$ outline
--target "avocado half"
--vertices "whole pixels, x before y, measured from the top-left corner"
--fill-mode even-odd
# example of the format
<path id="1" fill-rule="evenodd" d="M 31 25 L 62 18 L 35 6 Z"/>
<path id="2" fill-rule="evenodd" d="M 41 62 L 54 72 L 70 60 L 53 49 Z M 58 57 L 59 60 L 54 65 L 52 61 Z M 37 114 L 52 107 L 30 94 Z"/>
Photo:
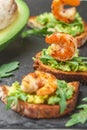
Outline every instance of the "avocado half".
<path id="1" fill-rule="evenodd" d="M 4 48 L 8 46 L 9 43 L 11 43 L 11 41 L 15 36 L 19 34 L 20 31 L 21 33 L 21 31 L 25 26 L 27 23 L 29 16 L 30 13 L 29 8 L 26 3 L 22 0 L 15 0 L 15 1 L 17 4 L 18 9 L 18 13 L 16 19 L 13 21 L 15 22 L 13 22 L 6 28 L 2 30 L 0 30 L 0 51 L 4 49 Z"/>

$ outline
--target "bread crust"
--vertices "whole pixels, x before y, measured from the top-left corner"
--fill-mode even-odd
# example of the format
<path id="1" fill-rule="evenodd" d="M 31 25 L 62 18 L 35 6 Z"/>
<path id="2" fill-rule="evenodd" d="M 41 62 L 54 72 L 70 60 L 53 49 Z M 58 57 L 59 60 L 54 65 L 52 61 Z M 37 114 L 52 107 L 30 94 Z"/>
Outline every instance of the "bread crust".
<path id="1" fill-rule="evenodd" d="M 77 41 L 77 46 L 78 48 L 85 44 L 87 40 L 87 23 L 84 21 L 83 20 L 84 26 L 84 32 L 79 35 L 75 36 L 75 37 Z M 36 16 L 31 16 L 28 21 L 28 26 L 32 28 L 36 28 L 41 29 L 39 28 L 45 27 L 43 26 L 39 23 L 38 23 L 35 21 L 36 17 Z"/>
<path id="2" fill-rule="evenodd" d="M 70 82 L 71 81 L 79 81 L 81 83 L 87 84 L 87 72 L 66 72 L 61 70 L 53 69 L 49 66 L 44 64 L 40 61 L 40 57 L 41 53 L 42 52 L 37 53 L 35 57 L 37 58 L 34 60 L 33 68 L 39 70 L 43 71 L 48 72 L 56 76 L 56 78 L 61 79 L 63 79 Z"/>
<path id="3" fill-rule="evenodd" d="M 17 105 L 13 106 L 12 109 L 13 110 L 22 115 L 23 116 L 30 118 L 38 118 L 36 119 L 45 118 L 57 118 L 65 115 L 70 113 L 75 107 L 77 100 L 79 92 L 79 82 L 74 82 L 76 81 L 70 83 L 74 86 L 74 90 L 75 90 L 73 95 L 71 99 L 67 100 L 67 106 L 63 114 L 60 114 L 60 109 L 59 105 L 52 105 L 42 104 L 44 105 L 38 104 L 39 105 L 34 104 L 30 104 L 26 102 L 24 102 L 20 100 L 19 100 Z M 0 86 L 0 98 L 6 105 L 6 97 L 8 94 L 8 88 L 10 87 L 3 85 L 5 86 Z"/>
<path id="4" fill-rule="evenodd" d="M 79 35 L 75 37 L 77 41 L 77 47 L 80 47 L 85 44 L 83 43 L 86 43 L 87 39 L 87 23 L 85 21 L 84 23 L 84 32 Z"/>

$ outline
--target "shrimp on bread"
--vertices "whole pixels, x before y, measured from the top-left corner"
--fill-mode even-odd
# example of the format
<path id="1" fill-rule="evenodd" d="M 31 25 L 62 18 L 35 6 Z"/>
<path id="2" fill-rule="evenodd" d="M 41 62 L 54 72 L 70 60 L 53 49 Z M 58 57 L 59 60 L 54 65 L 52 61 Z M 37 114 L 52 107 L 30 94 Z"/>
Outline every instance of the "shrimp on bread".
<path id="1" fill-rule="evenodd" d="M 23 32 L 23 37 L 27 37 L 33 35 L 42 36 L 46 36 L 48 33 L 48 35 L 54 33 L 63 33 L 68 34 L 74 36 L 77 41 L 77 47 L 80 47 L 86 43 L 87 39 L 87 24 L 85 20 L 81 17 L 79 13 L 76 9 L 77 6 L 79 6 L 81 2 L 79 1 L 81 0 L 53 0 L 51 6 L 51 12 L 45 12 L 40 14 L 36 16 L 32 16 L 30 17 L 28 22 L 28 26 L 31 27 L 31 31 L 30 29 L 27 31 Z M 63 7 L 67 5 L 74 6 L 76 7 L 67 8 L 65 8 Z"/>
<path id="2" fill-rule="evenodd" d="M 45 48 L 40 52 L 39 52 L 35 55 L 34 62 L 33 66 L 35 70 L 39 70 L 51 73 L 55 75 L 58 79 L 63 79 L 69 81 L 74 81 L 72 80 L 79 81 L 82 83 L 87 83 L 87 66 L 86 61 L 87 63 L 87 57 L 83 57 L 79 56 L 79 52 L 77 48 L 76 39 L 70 35 L 62 33 L 54 33 L 50 35 L 47 35 L 46 38 L 46 43 L 50 44 L 46 50 Z"/>
<path id="3" fill-rule="evenodd" d="M 79 82 L 75 82 L 75 81 L 68 83 L 62 80 L 61 81 L 57 79 L 56 78 L 56 77 L 51 74 L 40 71 L 36 71 L 32 73 L 30 73 L 30 75 L 32 74 L 33 79 L 31 82 L 31 76 L 29 81 L 29 74 L 24 77 L 28 77 L 28 81 L 23 81 L 24 79 L 22 81 L 21 85 L 18 83 L 17 82 L 13 83 L 11 87 L 4 85 L 0 86 L 0 98 L 8 107 L 10 102 L 10 108 L 20 114 L 29 118 L 38 118 L 36 119 L 45 118 L 57 118 L 65 115 L 70 113 L 75 107 L 77 100 L 79 92 Z M 63 96 L 63 100 L 61 100 L 61 90 L 64 95 Z M 22 83 L 25 82 L 27 83 L 28 91 L 26 88 L 26 84 Z M 51 83 L 56 87 L 52 87 L 54 86 L 50 84 L 50 80 L 52 81 Z M 16 104 L 15 102 L 15 97 L 17 100 Z M 24 88 L 25 86 L 25 89 L 21 87 L 22 84 Z M 68 90 L 70 90 L 70 93 L 68 93 Z M 37 92 L 40 90 L 41 93 Z M 37 86 L 37 89 L 34 88 Z M 42 75 L 45 77 L 41 77 Z M 33 83 L 34 80 L 34 85 Z M 47 89 L 42 89 L 45 88 Z M 39 80 L 40 77 L 40 81 Z M 46 88 L 45 86 L 46 84 Z M 48 85 L 48 89 L 47 87 Z M 32 92 L 31 90 L 32 88 Z M 49 92 L 50 90 L 50 94 Z M 35 82 L 36 81 L 38 82 Z"/>
<path id="4" fill-rule="evenodd" d="M 74 55 L 77 49 L 77 46 L 76 41 L 71 35 L 60 33 L 53 33 L 55 34 L 47 35 L 45 41 L 47 42 L 45 43 L 51 44 L 50 49 L 50 55 L 56 59 L 60 61 L 64 61 L 72 59 L 72 58 Z"/>

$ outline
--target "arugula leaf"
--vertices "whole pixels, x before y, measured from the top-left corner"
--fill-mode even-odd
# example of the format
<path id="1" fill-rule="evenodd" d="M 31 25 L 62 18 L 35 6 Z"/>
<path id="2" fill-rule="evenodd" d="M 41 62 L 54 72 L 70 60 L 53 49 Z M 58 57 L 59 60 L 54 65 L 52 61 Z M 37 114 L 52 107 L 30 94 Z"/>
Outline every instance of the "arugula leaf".
<path id="1" fill-rule="evenodd" d="M 48 34 L 51 34 L 53 32 L 49 31 L 48 33 L 47 28 L 42 28 L 40 29 L 34 29 L 28 30 L 24 32 L 22 32 L 21 37 L 24 38 L 32 35 L 45 36 Z"/>
<path id="2" fill-rule="evenodd" d="M 12 105 L 16 105 L 18 102 L 18 100 L 26 101 L 27 99 L 27 94 L 25 93 L 21 90 L 20 83 L 16 81 L 16 82 L 13 83 L 9 90 L 9 91 L 8 95 L 6 99 L 7 99 L 7 105 L 6 106 L 8 110 L 11 106 Z"/>
<path id="3" fill-rule="evenodd" d="M 84 124 L 87 120 L 87 104 L 82 104 L 77 107 L 79 110 L 79 112 L 72 115 L 70 120 L 64 125 L 67 127 L 69 127 L 74 125 L 80 123 Z M 87 97 L 83 99 L 81 100 L 87 102 Z"/>
<path id="4" fill-rule="evenodd" d="M 84 105 L 80 107 L 84 108 L 78 113 L 72 115 L 70 120 L 67 122 L 65 126 L 69 127 L 78 123 L 80 123 L 84 124 L 87 120 L 87 104 L 85 107 Z"/>
<path id="5" fill-rule="evenodd" d="M 81 100 L 87 102 L 87 97 L 86 97 Z"/>
<path id="6" fill-rule="evenodd" d="M 52 64 L 57 65 L 58 64 L 56 60 L 54 60 L 54 58 L 47 54 L 44 55 L 45 54 L 41 54 L 43 55 L 41 56 L 40 59 L 44 64 Z M 42 51 L 44 52 L 46 50 Z"/>
<path id="7" fill-rule="evenodd" d="M 58 92 L 59 90 L 58 94 L 60 94 L 60 99 L 59 103 L 60 107 L 60 113 L 63 113 L 66 108 L 66 98 L 65 93 L 63 89 L 63 87 L 67 85 L 66 82 L 65 82 L 58 80 Z M 57 92 L 56 93 L 57 95 Z"/>
<path id="8" fill-rule="evenodd" d="M 6 98 L 8 99 L 7 100 L 6 109 L 12 108 L 11 107 L 12 104 L 16 105 L 18 102 L 18 98 L 15 96 L 10 96 Z"/>
<path id="9" fill-rule="evenodd" d="M 87 106 L 86 109 L 81 110 L 80 112 L 72 115 L 70 120 L 66 123 L 66 126 L 69 127 L 78 123 L 80 123 L 84 124 L 87 120 Z"/>
<path id="10" fill-rule="evenodd" d="M 14 61 L 16 62 L 11 62 L 7 64 L 4 64 L 0 66 L 0 78 L 8 77 L 9 76 L 13 75 L 12 71 L 13 71 L 19 67 L 19 62 L 18 62 Z"/>
<path id="11" fill-rule="evenodd" d="M 16 105 L 17 104 L 19 99 L 23 101 L 26 101 L 27 97 L 25 93 L 18 93 L 13 96 L 8 96 L 7 99 L 7 103 L 6 107 L 7 109 L 11 108 L 12 103 L 13 104 Z"/>

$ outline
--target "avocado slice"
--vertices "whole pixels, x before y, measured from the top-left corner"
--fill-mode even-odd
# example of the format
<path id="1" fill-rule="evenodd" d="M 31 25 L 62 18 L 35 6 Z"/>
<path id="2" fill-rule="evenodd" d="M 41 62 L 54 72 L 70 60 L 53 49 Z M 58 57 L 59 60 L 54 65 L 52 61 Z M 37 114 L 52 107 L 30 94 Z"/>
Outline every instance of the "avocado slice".
<path id="1" fill-rule="evenodd" d="M 15 22 L 13 22 L 6 28 L 2 30 L 0 30 L 0 51 L 4 49 L 4 48 L 8 46 L 9 43 L 11 43 L 11 40 L 16 36 L 20 33 L 18 32 L 22 32 L 21 31 L 25 26 L 28 20 L 30 13 L 29 8 L 26 3 L 22 0 L 15 0 L 16 4 L 17 2 L 18 11 L 17 18 L 13 21 Z"/>

